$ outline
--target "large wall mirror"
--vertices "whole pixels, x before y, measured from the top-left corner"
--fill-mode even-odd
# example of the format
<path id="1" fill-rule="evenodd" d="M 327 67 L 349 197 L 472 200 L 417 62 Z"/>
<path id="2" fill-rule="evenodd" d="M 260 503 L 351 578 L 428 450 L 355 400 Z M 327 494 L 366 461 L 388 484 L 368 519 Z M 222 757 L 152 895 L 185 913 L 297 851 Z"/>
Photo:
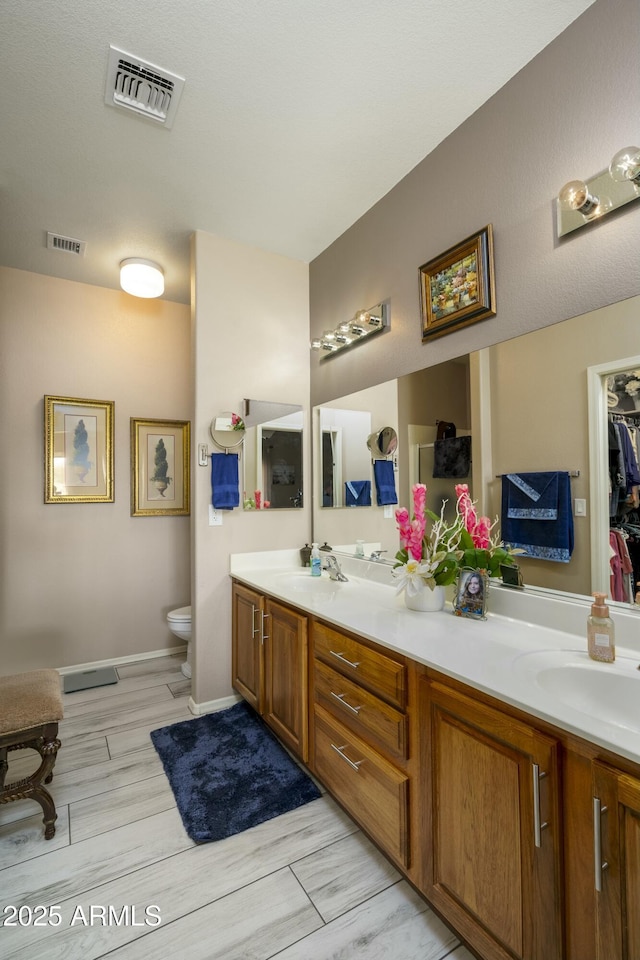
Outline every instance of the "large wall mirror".
<path id="1" fill-rule="evenodd" d="M 372 430 L 385 420 L 398 431 L 397 488 L 400 505 L 410 507 L 410 486 L 418 480 L 427 484 L 432 509 L 444 496 L 454 503 L 456 481 L 430 479 L 432 448 L 439 420 L 455 421 L 459 433 L 472 435 L 472 464 L 468 483 L 483 512 L 492 517 L 500 514 L 501 474 L 523 471 L 567 470 L 572 473 L 572 500 L 584 501 L 584 515 L 574 515 L 575 545 L 570 563 L 521 559 L 525 584 L 588 597 L 608 576 L 609 501 L 606 475 L 607 453 L 607 369 L 616 370 L 638 355 L 640 297 L 635 297 L 504 342 L 470 356 L 462 357 L 336 400 L 314 410 L 314 478 L 313 537 L 349 551 L 357 539 L 380 546 L 392 560 L 398 545 L 394 516 L 386 517 L 381 507 L 327 509 L 322 507 L 321 442 L 324 409 L 371 411 Z M 595 376 L 597 400 L 590 400 L 589 376 Z M 598 418 L 599 434 L 595 435 L 593 419 Z M 603 376 L 592 374 L 599 366 Z"/>
<path id="2" fill-rule="evenodd" d="M 303 508 L 303 411 L 300 405 L 245 400 L 245 411 L 244 418 L 246 430 L 244 447 L 243 506 L 245 510 L 286 509 Z"/>

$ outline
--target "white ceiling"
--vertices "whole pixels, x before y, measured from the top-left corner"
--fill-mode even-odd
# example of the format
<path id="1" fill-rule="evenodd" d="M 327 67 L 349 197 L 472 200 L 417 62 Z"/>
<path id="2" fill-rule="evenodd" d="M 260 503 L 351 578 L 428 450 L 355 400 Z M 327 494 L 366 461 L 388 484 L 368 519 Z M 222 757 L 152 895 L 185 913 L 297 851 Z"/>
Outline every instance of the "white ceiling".
<path id="1" fill-rule="evenodd" d="M 305 261 L 313 259 L 590 5 L 593 0 L 373 0 L 45 0 L 2 0 L 0 59 L 0 264 L 107 287 L 118 287 L 118 261 L 135 255 L 159 261 L 165 269 L 167 299 L 189 302 L 189 236 L 196 228 Z M 111 44 L 187 79 L 172 130 L 104 104 L 108 49 Z M 46 249 L 47 230 L 88 242 L 84 258 Z"/>

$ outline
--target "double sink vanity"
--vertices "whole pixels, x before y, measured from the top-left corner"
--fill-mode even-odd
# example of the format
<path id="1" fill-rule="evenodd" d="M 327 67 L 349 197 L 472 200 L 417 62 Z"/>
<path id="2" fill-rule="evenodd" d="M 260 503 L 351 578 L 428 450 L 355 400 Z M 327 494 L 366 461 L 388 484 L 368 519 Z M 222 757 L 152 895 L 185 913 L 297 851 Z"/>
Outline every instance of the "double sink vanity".
<path id="1" fill-rule="evenodd" d="M 597 664 L 586 655 L 586 601 L 492 586 L 486 622 L 454 617 L 449 606 L 437 614 L 408 611 L 392 584 L 389 565 L 341 557 L 346 582 L 311 577 L 295 551 L 233 555 L 233 687 L 263 716 L 286 747 L 300 759 L 477 955 L 485 960 L 637 960 L 640 956 L 640 670 L 640 632 L 637 613 L 615 610 L 617 658 L 614 664 Z"/>

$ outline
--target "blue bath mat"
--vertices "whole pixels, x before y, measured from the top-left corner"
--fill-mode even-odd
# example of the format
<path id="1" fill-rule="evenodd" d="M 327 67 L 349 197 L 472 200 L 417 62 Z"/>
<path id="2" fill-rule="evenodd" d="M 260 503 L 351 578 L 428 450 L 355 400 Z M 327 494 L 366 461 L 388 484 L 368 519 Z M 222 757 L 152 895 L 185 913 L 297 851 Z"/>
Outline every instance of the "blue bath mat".
<path id="1" fill-rule="evenodd" d="M 223 839 L 296 808 L 320 796 L 320 792 L 309 776 L 290 757 L 263 721 L 247 703 L 241 702 L 230 708 L 191 720 L 177 723 L 152 731 L 151 739 L 161 759 L 175 797 L 187 834 L 197 843 Z"/>

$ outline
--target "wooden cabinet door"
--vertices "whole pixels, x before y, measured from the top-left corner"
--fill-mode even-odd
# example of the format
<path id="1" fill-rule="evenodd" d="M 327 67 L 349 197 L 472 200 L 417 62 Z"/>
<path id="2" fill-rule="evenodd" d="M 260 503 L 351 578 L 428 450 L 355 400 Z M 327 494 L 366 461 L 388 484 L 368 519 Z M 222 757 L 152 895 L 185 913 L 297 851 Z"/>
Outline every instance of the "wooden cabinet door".
<path id="1" fill-rule="evenodd" d="M 258 713 L 262 711 L 264 685 L 263 656 L 263 643 L 262 638 L 264 601 L 260 594 L 234 582 L 232 594 L 232 686 Z"/>
<path id="2" fill-rule="evenodd" d="M 593 765 L 593 849 L 596 940 L 595 960 L 636 960 L 640 955 L 640 781 L 596 760 Z"/>
<path id="3" fill-rule="evenodd" d="M 421 728 L 424 732 L 421 780 L 423 802 L 422 881 L 424 893 L 481 956 L 497 960 L 560 960 L 562 953 L 562 902 L 557 742 L 532 728 L 437 681 L 421 680 Z"/>
<path id="4" fill-rule="evenodd" d="M 266 604 L 264 709 L 263 715 L 281 741 L 306 763 L 308 759 L 308 671 L 307 617 L 267 598 Z"/>

